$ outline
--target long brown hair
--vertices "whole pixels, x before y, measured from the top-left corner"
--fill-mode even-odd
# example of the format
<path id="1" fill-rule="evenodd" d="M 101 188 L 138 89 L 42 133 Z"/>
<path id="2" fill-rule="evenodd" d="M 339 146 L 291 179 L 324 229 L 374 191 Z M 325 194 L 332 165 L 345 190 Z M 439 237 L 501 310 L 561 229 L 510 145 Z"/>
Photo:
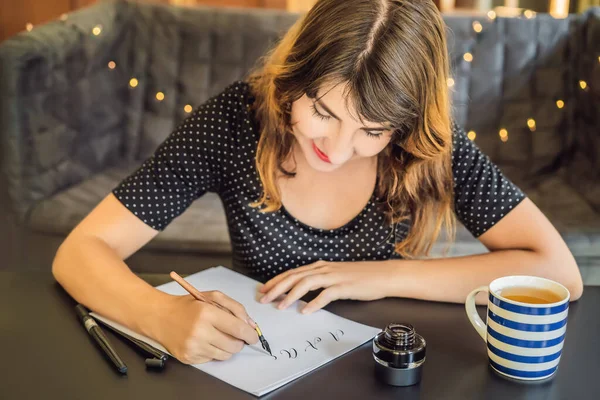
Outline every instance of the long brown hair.
<path id="1" fill-rule="evenodd" d="M 294 140 L 291 130 L 289 104 L 306 94 L 315 94 L 327 84 L 347 84 L 346 101 L 351 101 L 361 120 L 391 124 L 394 128 L 391 142 L 378 156 L 378 177 L 377 196 L 381 199 L 389 224 L 407 222 L 412 226 L 406 238 L 396 244 L 395 251 L 404 257 L 427 255 L 444 225 L 451 240 L 454 236 L 453 183 L 451 164 L 452 136 L 448 87 L 449 68 L 444 21 L 432 0 L 319 0 L 308 13 L 298 19 L 273 49 L 263 58 L 247 80 L 255 97 L 254 107 L 261 126 L 256 163 L 263 186 L 262 197 L 253 205 L 265 212 L 277 211 L 281 206 L 281 196 L 275 181 L 283 170 L 282 163 L 291 153 Z"/>

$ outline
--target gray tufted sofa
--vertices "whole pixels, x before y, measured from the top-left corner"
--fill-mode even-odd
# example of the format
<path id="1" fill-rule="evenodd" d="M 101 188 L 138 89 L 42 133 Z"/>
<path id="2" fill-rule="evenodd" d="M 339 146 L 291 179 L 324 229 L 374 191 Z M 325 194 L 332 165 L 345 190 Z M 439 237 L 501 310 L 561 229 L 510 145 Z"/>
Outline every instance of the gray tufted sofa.
<path id="1" fill-rule="evenodd" d="M 8 203 L 19 226 L 47 237 L 64 237 L 120 180 L 139 165 L 186 115 L 186 106 L 197 106 L 235 80 L 242 78 L 273 42 L 297 19 L 298 15 L 275 10 L 186 8 L 118 1 L 104 2 L 69 15 L 66 20 L 49 23 L 13 37 L 0 45 L 0 99 L 2 163 Z M 600 33 L 600 9 L 592 9 L 586 13 L 561 20 L 538 14 L 534 19 L 489 19 L 485 17 L 445 16 L 449 33 L 449 51 L 452 59 L 454 116 L 458 123 L 476 134 L 476 143 L 529 195 L 561 232 L 578 261 L 587 284 L 600 283 Z M 219 197 L 209 194 L 199 200 L 146 247 L 152 250 L 228 258 L 230 251 L 228 233 Z M 486 251 L 462 226 L 450 254 L 458 255 Z M 501 141 L 498 130 L 505 128 L 509 141 Z M 483 25 L 481 34 L 473 30 L 475 20 Z M 526 121 L 535 119 L 535 131 L 531 131 Z M 472 53 L 472 62 L 464 61 L 463 54 Z M 157 99 L 158 91 L 165 95 L 162 101 Z M 433 256 L 439 255 L 441 240 Z"/>

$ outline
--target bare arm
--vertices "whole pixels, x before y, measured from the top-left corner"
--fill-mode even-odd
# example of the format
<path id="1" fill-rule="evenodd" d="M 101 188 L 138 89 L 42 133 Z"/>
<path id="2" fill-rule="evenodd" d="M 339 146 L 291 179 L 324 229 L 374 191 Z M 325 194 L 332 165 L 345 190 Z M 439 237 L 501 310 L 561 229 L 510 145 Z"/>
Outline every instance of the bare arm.
<path id="1" fill-rule="evenodd" d="M 135 275 L 123 261 L 156 236 L 158 232 L 145 224 L 110 194 L 77 226 L 60 247 L 54 260 L 52 270 L 56 279 L 74 299 L 91 309 L 134 330 L 158 341 L 182 362 L 192 364 L 204 362 L 214 359 L 224 360 L 242 349 L 244 343 L 254 343 L 258 340 L 244 306 L 220 292 L 204 292 L 208 297 L 233 311 L 235 317 L 211 305 L 197 301 L 191 296 L 171 296 L 154 288 Z"/>
<path id="2" fill-rule="evenodd" d="M 385 262 L 394 264 L 397 279 L 388 280 L 394 283 L 389 295 L 429 300 L 463 303 L 468 293 L 476 287 L 489 284 L 493 280 L 499 277 L 509 275 L 532 275 L 544 277 L 557 281 L 567 287 L 571 293 L 571 299 L 576 300 L 581 297 L 583 290 L 582 279 L 577 265 L 570 251 L 558 232 L 530 199 L 524 199 L 521 203 L 490 229 L 478 238 L 489 249 L 491 253 L 461 257 L 419 260 L 391 260 Z M 478 304 L 485 304 L 486 299 L 482 295 L 478 299 Z"/>
<path id="3" fill-rule="evenodd" d="M 399 260 L 348 262 L 334 262 L 320 261 L 284 272 L 269 280 L 259 291 L 264 294 L 260 301 L 264 303 L 276 300 L 281 294 L 288 293 L 277 307 L 284 309 L 310 291 L 320 288 L 325 289 L 301 311 L 311 313 L 338 299 L 372 300 L 387 297 L 402 297 L 433 301 L 464 303 L 469 292 L 478 287 L 487 285 L 496 278 L 508 275 L 532 275 L 544 277 L 557 281 L 567 287 L 571 294 L 571 300 L 580 299 L 583 289 L 582 280 L 577 266 L 570 252 L 557 231 L 530 200 L 525 200 L 479 238 L 490 249 L 490 253 L 463 257 L 417 260 Z M 488 298 L 482 294 L 476 298 L 478 304 L 486 304 Z"/>
<path id="4" fill-rule="evenodd" d="M 101 314 L 145 335 L 156 337 L 157 332 L 152 332 L 149 321 L 144 320 L 149 314 L 150 310 L 160 313 L 166 296 L 135 275 L 123 261 L 155 237 L 158 232 L 145 224 L 122 205 L 113 194 L 109 194 L 69 235 L 59 248 L 52 265 L 52 271 L 55 278 L 75 300 Z"/>

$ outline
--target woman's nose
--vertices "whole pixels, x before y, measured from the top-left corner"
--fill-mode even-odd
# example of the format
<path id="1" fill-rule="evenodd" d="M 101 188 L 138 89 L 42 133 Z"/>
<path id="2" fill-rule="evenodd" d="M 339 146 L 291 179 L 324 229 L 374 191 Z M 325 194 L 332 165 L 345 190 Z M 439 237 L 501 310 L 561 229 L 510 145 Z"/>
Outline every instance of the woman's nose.
<path id="1" fill-rule="evenodd" d="M 341 133 L 332 135 L 328 139 L 328 145 L 326 150 L 328 157 L 332 164 L 340 165 L 344 163 L 349 160 L 352 156 L 354 152 L 353 147 L 353 141 L 352 139 L 353 135 Z"/>

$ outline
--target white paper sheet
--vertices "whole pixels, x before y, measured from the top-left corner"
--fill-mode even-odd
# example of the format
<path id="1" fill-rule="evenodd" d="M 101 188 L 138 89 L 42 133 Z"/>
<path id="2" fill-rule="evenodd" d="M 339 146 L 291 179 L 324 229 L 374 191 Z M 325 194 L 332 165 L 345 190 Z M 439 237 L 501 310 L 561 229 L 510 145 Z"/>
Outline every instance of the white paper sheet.
<path id="1" fill-rule="evenodd" d="M 300 301 L 285 310 L 276 309 L 276 303 L 262 304 L 257 301 L 259 282 L 224 267 L 215 267 L 196 273 L 184 278 L 200 291 L 219 290 L 244 305 L 249 314 L 259 325 L 273 352 L 276 359 L 263 350 L 260 344 L 244 346 L 243 350 L 226 361 L 216 361 L 192 366 L 213 376 L 254 395 L 261 396 L 325 364 L 372 339 L 381 330 L 342 318 L 322 309 L 310 315 L 304 315 L 299 312 L 304 302 Z M 90 313 L 96 318 L 167 353 L 165 348 L 159 344 L 95 313 Z M 188 294 L 180 285 L 173 281 L 156 288 L 166 293 L 180 295 Z"/>

